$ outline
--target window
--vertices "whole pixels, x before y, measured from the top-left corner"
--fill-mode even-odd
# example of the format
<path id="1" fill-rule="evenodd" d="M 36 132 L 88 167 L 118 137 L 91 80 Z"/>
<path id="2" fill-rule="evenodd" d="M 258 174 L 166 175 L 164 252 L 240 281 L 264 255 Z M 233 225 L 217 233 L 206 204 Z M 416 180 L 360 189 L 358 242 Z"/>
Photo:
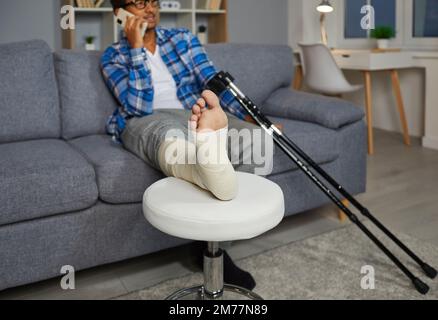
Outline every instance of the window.
<path id="1" fill-rule="evenodd" d="M 363 38 L 369 38 L 369 30 L 363 30 L 361 26 L 361 21 L 364 15 L 361 12 L 361 8 L 365 5 L 371 5 L 374 7 L 375 15 L 375 26 L 390 26 L 396 31 L 396 0 L 345 0 L 344 35 L 344 39 Z M 438 0 L 432 0 L 437 2 Z"/>
<path id="2" fill-rule="evenodd" d="M 375 26 L 384 25 L 392 26 L 396 31 L 396 37 L 391 40 L 391 46 L 395 48 L 402 48 L 406 50 L 438 50 L 438 0 L 337 0 L 339 5 L 343 10 L 338 13 L 337 20 L 332 23 L 341 25 L 341 32 L 337 32 L 337 39 L 333 46 L 346 48 L 365 49 L 375 46 L 375 41 L 369 37 L 370 31 L 362 30 L 361 26 L 361 22 L 364 15 L 360 13 L 362 6 L 369 4 L 374 7 L 375 15 Z M 340 30 L 333 27 L 333 30 Z"/>
<path id="3" fill-rule="evenodd" d="M 361 13 L 361 8 L 367 4 L 367 0 L 346 0 L 345 5 L 345 20 L 344 29 L 345 27 L 344 34 L 345 38 L 367 38 L 367 31 L 362 29 L 360 22 L 363 16 Z"/>
<path id="4" fill-rule="evenodd" d="M 417 38 L 438 37 L 438 0 L 414 0 L 413 7 L 413 37 Z"/>

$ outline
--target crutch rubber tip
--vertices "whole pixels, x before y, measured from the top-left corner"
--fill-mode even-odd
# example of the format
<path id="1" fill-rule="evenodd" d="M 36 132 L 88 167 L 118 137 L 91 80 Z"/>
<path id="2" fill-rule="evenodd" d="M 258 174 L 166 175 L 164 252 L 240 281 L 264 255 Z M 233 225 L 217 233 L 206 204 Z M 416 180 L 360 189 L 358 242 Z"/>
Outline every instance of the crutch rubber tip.
<path id="1" fill-rule="evenodd" d="M 437 273 L 437 271 L 432 267 L 427 264 L 423 264 L 422 267 L 422 268 L 427 276 L 432 279 L 434 279 L 436 277 Z"/>
<path id="2" fill-rule="evenodd" d="M 418 292 L 424 295 L 429 291 L 429 287 L 423 282 L 420 279 L 416 278 L 413 281 L 413 283 Z"/>

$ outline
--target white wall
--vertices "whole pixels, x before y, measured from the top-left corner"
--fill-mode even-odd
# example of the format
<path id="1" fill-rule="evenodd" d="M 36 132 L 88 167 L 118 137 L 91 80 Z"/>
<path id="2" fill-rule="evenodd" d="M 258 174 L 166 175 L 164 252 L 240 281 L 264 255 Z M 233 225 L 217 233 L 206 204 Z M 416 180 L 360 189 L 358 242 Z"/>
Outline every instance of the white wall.
<path id="1" fill-rule="evenodd" d="M 402 93 L 404 100 L 410 134 L 414 136 L 420 137 L 424 135 L 424 69 L 406 69 L 399 72 Z M 320 2 L 319 0 L 289 0 L 289 43 L 294 49 L 298 48 L 297 43 L 301 41 L 307 43 L 320 42 L 319 17 L 316 7 Z M 374 127 L 397 132 L 402 132 L 392 88 L 389 74 L 384 72 L 372 72 L 373 116 Z M 339 22 L 340 18 L 343 14 L 342 1 L 338 0 L 330 0 L 335 10 L 331 13 L 327 15 L 326 25 L 328 36 L 329 47 L 338 48 L 338 40 L 342 34 L 343 30 Z M 363 90 L 357 93 L 346 95 L 345 98 L 359 105 L 364 106 L 364 93 Z M 345 73 L 350 82 L 357 84 L 363 84 L 363 77 L 361 73 L 353 71 L 345 72 Z"/>
<path id="2" fill-rule="evenodd" d="M 298 48 L 297 43 L 302 42 L 311 43 L 316 42 L 320 42 L 320 26 L 319 22 L 320 16 L 316 9 L 317 5 L 322 1 L 318 0 L 289 0 L 288 6 L 289 16 L 289 44 L 294 48 Z M 335 11 L 334 12 L 326 16 L 326 27 L 328 35 L 328 43 L 330 47 L 335 47 L 337 40 L 336 36 L 338 31 L 338 26 L 337 19 L 339 13 Z M 337 0 L 332 0 L 331 3 L 336 7 Z"/>

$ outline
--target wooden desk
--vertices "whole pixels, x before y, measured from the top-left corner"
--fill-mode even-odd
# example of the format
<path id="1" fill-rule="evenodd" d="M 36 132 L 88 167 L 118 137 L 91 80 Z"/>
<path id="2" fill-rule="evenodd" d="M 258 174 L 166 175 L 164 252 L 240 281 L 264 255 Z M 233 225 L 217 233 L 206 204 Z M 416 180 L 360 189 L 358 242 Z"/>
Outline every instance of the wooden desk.
<path id="1" fill-rule="evenodd" d="M 409 146 L 410 142 L 409 132 L 404 107 L 403 99 L 401 91 L 398 73 L 398 69 L 409 68 L 414 66 L 412 55 L 410 52 L 373 52 L 370 50 L 345 50 L 337 49 L 332 51 L 334 58 L 341 69 L 356 70 L 363 72 L 365 85 L 365 99 L 366 115 L 368 131 L 368 152 L 370 155 L 374 154 L 373 132 L 372 121 L 372 99 L 371 72 L 378 71 L 388 71 L 391 76 L 394 94 L 397 102 L 397 106 L 403 131 L 403 135 L 404 143 Z M 298 90 L 301 86 L 301 77 L 302 69 L 300 65 L 296 70 L 296 80 L 293 87 Z"/>
<path id="2" fill-rule="evenodd" d="M 402 95 L 399 82 L 398 69 L 408 68 L 412 68 L 414 65 L 412 54 L 408 52 L 382 52 L 377 53 L 370 50 L 338 50 L 331 51 L 338 65 L 342 69 L 363 71 L 365 86 L 365 102 L 368 131 L 368 152 L 371 156 L 374 152 L 373 134 L 372 121 L 372 99 L 371 72 L 376 71 L 388 71 L 391 75 L 393 90 L 397 103 L 403 134 L 404 143 L 409 146 L 411 144 Z"/>

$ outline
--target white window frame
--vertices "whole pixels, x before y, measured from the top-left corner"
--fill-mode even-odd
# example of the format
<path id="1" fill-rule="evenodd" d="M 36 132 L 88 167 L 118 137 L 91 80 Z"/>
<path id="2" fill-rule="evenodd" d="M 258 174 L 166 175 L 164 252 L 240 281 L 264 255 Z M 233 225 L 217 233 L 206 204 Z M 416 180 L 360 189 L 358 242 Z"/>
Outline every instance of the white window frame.
<path id="1" fill-rule="evenodd" d="M 438 49 L 438 37 L 426 38 L 413 37 L 412 33 L 413 21 L 413 0 L 396 0 L 396 37 L 390 41 L 391 47 L 396 47 L 406 49 Z M 364 39 L 350 39 L 344 37 L 345 21 L 345 0 L 334 0 L 335 10 L 339 7 L 336 20 L 340 22 L 337 34 L 337 41 L 336 46 L 342 48 L 367 49 L 371 47 L 375 47 L 375 40 L 370 38 Z"/>
<path id="2" fill-rule="evenodd" d="M 404 48 L 409 49 L 438 49 L 438 37 L 413 37 L 413 11 L 414 7 L 413 0 L 405 0 L 404 21 L 407 23 L 404 23 Z"/>

